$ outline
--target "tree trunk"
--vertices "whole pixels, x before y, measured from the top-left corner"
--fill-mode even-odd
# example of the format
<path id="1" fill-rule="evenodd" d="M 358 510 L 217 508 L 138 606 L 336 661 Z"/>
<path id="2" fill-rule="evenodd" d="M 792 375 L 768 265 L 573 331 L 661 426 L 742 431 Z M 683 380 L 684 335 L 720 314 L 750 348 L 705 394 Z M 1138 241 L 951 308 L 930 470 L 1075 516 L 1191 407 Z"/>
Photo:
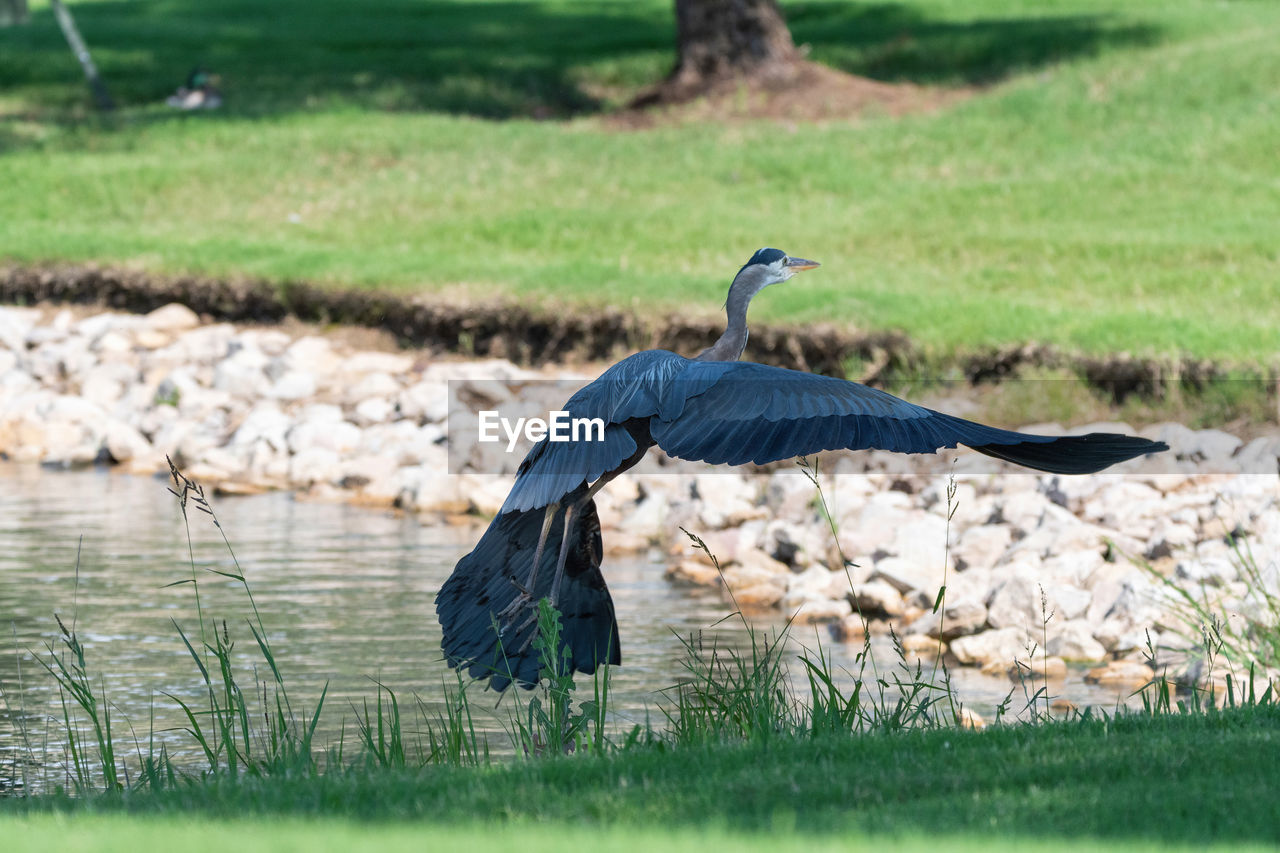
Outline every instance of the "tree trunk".
<path id="1" fill-rule="evenodd" d="M 756 75 L 786 74 L 798 56 L 792 38 L 775 0 L 675 0 L 678 43 L 678 62 L 669 83 L 693 93 L 725 80 Z"/>
<path id="2" fill-rule="evenodd" d="M 114 103 L 89 53 L 88 47 L 81 36 L 70 12 L 61 0 L 50 0 L 50 4 L 69 46 L 81 65 L 98 107 L 101 111 L 108 112 L 114 109 Z"/>

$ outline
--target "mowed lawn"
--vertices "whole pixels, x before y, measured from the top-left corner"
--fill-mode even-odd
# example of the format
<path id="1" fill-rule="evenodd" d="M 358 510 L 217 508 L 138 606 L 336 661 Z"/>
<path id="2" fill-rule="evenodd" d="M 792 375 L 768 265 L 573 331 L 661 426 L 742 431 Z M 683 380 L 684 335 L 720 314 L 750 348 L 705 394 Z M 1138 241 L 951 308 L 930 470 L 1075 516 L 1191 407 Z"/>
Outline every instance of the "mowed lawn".
<path id="1" fill-rule="evenodd" d="M 86 87 L 45 3 L 35 1 L 29 26 L 0 31 L 0 261 L 90 261 L 149 269 L 413 291 L 453 298 L 509 298 L 545 306 L 610 305 L 646 312 L 719 313 L 728 279 L 754 249 L 767 243 L 821 261 L 824 268 L 768 293 L 752 307 L 756 320 L 903 330 L 922 346 L 943 354 L 995 344 L 1048 341 L 1074 351 L 1196 356 L 1267 364 L 1277 360 L 1280 266 L 1280 4 L 1261 2 L 1090 0 L 863 3 L 834 0 L 782 3 L 796 37 L 817 61 L 878 79 L 972 91 L 939 112 L 898 117 L 874 113 L 827 123 L 669 122 L 647 130 L 621 130 L 607 113 L 670 68 L 674 27 L 669 0 L 392 0 L 363 4 L 325 0 L 82 0 L 71 7 L 121 109 L 107 121 L 93 116 Z M 214 114 L 180 115 L 159 104 L 200 63 L 221 75 L 227 106 Z"/>
<path id="2" fill-rule="evenodd" d="M 347 850 L 668 850 L 823 851 L 831 849 L 976 851 L 1273 849 L 1280 838 L 1280 818 L 1273 804 L 1278 772 L 1275 704 L 1217 712 L 1003 725 L 976 731 L 958 729 L 805 736 L 777 734 L 747 743 L 718 742 L 527 760 L 481 767 L 355 768 L 232 780 L 227 775 L 161 790 L 86 798 L 0 799 L 0 832 L 13 850 Z"/>
<path id="3" fill-rule="evenodd" d="M 1138 842 L 1058 841 L 913 835 L 898 837 L 849 835 L 837 838 L 790 832 L 755 834 L 729 833 L 722 830 L 592 829 L 554 821 L 497 827 L 481 824 L 465 827 L 415 823 L 367 824 L 336 820 L 144 818 L 58 815 L 26 819 L 0 819 L 7 840 L 24 853 L 136 853 L 141 850 L 181 850 L 185 853 L 324 853 L 432 853 L 464 849 L 476 853 L 562 853 L 566 850 L 588 849 L 596 853 L 629 853 L 635 851 L 674 853 L 704 853 L 711 850 L 750 853 L 833 853 L 837 851 L 866 851 L 870 853 L 936 853 L 939 849 L 961 853 L 1032 853 L 1106 851 L 1125 853 L 1220 850 L 1260 851 L 1274 848 L 1260 844 L 1230 845 L 1173 845 Z"/>

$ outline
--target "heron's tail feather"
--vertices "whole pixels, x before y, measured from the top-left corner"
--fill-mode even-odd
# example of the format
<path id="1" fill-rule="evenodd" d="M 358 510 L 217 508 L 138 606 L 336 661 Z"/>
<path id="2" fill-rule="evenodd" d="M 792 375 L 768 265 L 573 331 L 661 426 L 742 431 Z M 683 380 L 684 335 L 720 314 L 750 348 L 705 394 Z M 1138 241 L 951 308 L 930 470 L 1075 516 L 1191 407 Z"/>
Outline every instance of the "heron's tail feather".
<path id="1" fill-rule="evenodd" d="M 1143 455 L 1169 449 L 1166 444 L 1132 436 L 1106 433 L 1091 433 L 1086 435 L 1057 437 L 1053 439 L 1005 444 L 966 444 L 973 449 L 986 455 L 1045 472 L 1063 474 L 1077 474 L 1094 473 L 1117 463 Z"/>
<path id="2" fill-rule="evenodd" d="M 528 578 L 545 514 L 543 509 L 498 514 L 472 552 L 462 558 L 436 597 L 436 609 L 443 631 L 442 648 L 451 667 L 467 667 L 472 677 L 490 679 L 490 685 L 501 692 L 514 680 L 527 688 L 537 684 L 541 659 L 531 640 L 537 624 L 525 618 L 536 611 L 536 601 L 550 595 L 564 530 L 564 508 L 554 518 L 543 550 L 531 605 L 514 616 L 505 632 L 497 624 L 499 614 L 520 595 L 520 587 Z M 570 666 L 577 671 L 592 674 L 600 663 L 620 663 L 620 648 L 613 603 L 601 572 L 602 542 L 594 501 L 589 501 L 573 520 L 568 531 L 569 547 L 557 603 L 562 619 L 561 648 L 570 650 Z M 564 497 L 563 506 L 582 499 L 585 486 Z"/>

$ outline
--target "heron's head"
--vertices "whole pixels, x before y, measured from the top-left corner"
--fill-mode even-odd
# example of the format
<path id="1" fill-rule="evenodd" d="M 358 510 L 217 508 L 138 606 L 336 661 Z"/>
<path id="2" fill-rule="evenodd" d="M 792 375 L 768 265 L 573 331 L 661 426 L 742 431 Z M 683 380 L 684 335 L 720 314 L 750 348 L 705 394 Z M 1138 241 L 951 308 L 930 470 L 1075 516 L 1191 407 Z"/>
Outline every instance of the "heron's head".
<path id="1" fill-rule="evenodd" d="M 734 280 L 747 278 L 754 285 L 751 291 L 756 292 L 764 287 L 787 281 L 799 272 L 820 266 L 817 262 L 789 256 L 778 248 L 760 248 L 741 269 Z"/>

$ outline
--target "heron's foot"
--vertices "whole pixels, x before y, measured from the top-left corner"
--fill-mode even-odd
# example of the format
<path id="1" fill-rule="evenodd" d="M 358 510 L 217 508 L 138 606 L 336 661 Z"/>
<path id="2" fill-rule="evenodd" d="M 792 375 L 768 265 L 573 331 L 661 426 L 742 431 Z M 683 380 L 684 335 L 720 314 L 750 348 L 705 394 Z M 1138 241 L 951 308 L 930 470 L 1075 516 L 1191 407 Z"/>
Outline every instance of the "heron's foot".
<path id="1" fill-rule="evenodd" d="M 534 601 L 531 592 L 512 582 L 519 592 L 507 606 L 496 615 L 501 634 L 507 634 L 512 623 L 523 611 L 529 610 Z"/>
<path id="2" fill-rule="evenodd" d="M 499 637 L 518 637 L 537 621 L 538 610 L 531 595 L 522 592 L 499 616 Z M 527 651 L 538 633 L 536 629 L 527 634 L 518 647 L 512 650 L 514 654 L 522 654 Z M 556 599 L 550 598 L 553 607 Z"/>
<path id="3" fill-rule="evenodd" d="M 509 629 L 504 629 L 503 634 L 518 637 L 536 622 L 537 616 L 536 608 L 530 608 L 517 625 L 514 621 L 509 625 Z M 528 632 L 523 641 L 511 651 L 516 655 L 523 655 L 529 648 L 537 634 L 536 625 L 533 630 Z"/>

